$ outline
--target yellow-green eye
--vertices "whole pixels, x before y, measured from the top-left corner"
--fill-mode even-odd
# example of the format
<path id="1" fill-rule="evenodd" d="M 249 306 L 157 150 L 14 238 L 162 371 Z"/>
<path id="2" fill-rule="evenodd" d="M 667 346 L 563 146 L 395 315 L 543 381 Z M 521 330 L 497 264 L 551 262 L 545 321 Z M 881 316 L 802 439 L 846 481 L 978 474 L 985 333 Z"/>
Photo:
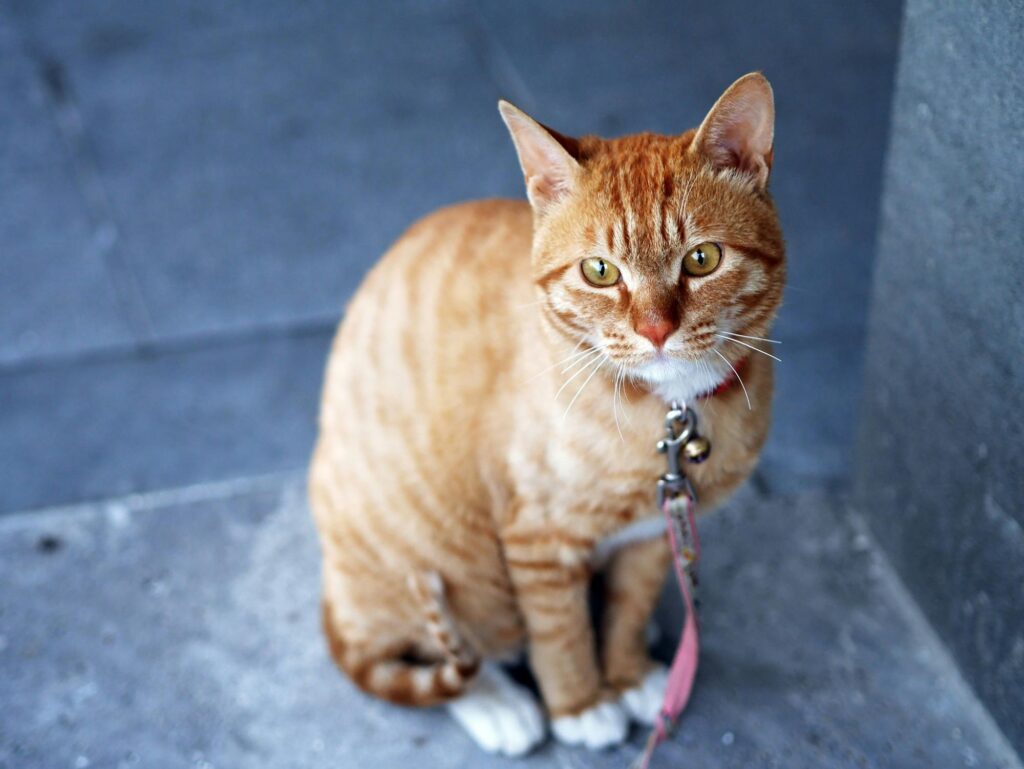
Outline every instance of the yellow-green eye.
<path id="1" fill-rule="evenodd" d="M 601 258 L 585 258 L 581 264 L 581 269 L 586 280 L 593 285 L 600 287 L 608 287 L 614 285 L 619 281 L 620 275 L 619 269 L 613 264 Z"/>
<path id="2" fill-rule="evenodd" d="M 720 246 L 711 242 L 706 242 L 689 251 L 684 257 L 682 266 L 685 273 L 691 276 L 700 277 L 710 274 L 718 267 L 722 255 Z"/>

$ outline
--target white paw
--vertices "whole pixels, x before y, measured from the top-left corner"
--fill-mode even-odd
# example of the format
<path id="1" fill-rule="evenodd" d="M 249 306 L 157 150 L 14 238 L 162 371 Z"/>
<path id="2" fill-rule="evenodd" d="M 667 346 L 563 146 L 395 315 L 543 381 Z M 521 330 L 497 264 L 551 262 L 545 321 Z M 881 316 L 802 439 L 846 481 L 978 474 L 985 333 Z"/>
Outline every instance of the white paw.
<path id="1" fill-rule="evenodd" d="M 659 665 L 646 674 L 639 685 L 622 693 L 620 700 L 627 710 L 634 721 L 647 726 L 653 725 L 662 705 L 668 678 L 668 672 L 666 666 Z"/>
<path id="2" fill-rule="evenodd" d="M 501 669 L 492 664 L 485 664 L 464 694 L 446 705 L 449 712 L 483 750 L 513 756 L 525 755 L 545 737 L 545 722 L 541 709 L 530 692 L 512 681 Z"/>
<path id="3" fill-rule="evenodd" d="M 571 745 L 584 745 L 591 749 L 606 748 L 623 742 L 627 736 L 629 723 L 628 716 L 622 706 L 614 702 L 603 702 L 576 715 L 559 717 L 552 720 L 552 729 L 556 738 L 561 742 Z"/>

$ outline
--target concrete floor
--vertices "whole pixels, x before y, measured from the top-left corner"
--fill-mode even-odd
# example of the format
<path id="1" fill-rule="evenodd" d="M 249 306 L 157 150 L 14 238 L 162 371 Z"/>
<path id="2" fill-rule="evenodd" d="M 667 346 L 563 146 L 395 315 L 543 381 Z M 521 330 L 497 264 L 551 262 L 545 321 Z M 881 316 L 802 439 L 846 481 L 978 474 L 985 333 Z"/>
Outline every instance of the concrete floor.
<path id="1" fill-rule="evenodd" d="M 382 767 L 626 767 L 643 741 L 638 730 L 626 747 L 600 754 L 549 744 L 522 762 L 486 757 L 441 710 L 407 711 L 364 697 L 332 668 L 319 632 L 317 548 L 300 478 L 275 476 L 0 518 L 0 704 L 0 768 L 47 767 Z M 873 546 L 834 500 L 820 493 L 765 497 L 748 488 L 725 510 L 703 523 L 703 653 L 695 696 L 672 741 L 659 751 L 654 766 L 820 769 L 867 767 L 1020 767 Z M 678 603 L 669 589 L 658 613 L 662 627 L 678 627 Z"/>
<path id="2" fill-rule="evenodd" d="M 384 247 L 416 217 L 453 200 L 521 193 L 521 177 L 494 103 L 505 96 L 565 132 L 680 131 L 696 123 L 723 88 L 744 71 L 762 68 L 775 84 L 779 115 L 773 187 L 789 238 L 792 278 L 776 335 L 783 340 L 775 427 L 755 483 L 725 513 L 706 523 L 705 650 L 696 699 L 656 766 L 761 767 L 1019 767 L 879 555 L 841 504 L 859 394 L 861 350 L 899 15 L 897 2 L 761 4 L 730 0 L 714 4 L 472 3 L 306 4 L 16 0 L 0 5 L 0 635 L 0 769 L 103 766 L 234 767 L 519 765 L 485 758 L 438 712 L 411 713 L 366 700 L 333 672 L 316 629 L 316 551 L 296 471 L 308 458 L 325 350 L 345 300 Z M 547 746 L 525 765 L 625 766 L 640 742 L 603 755 Z M 661 623 L 676 627 L 675 605 L 667 598 Z"/>

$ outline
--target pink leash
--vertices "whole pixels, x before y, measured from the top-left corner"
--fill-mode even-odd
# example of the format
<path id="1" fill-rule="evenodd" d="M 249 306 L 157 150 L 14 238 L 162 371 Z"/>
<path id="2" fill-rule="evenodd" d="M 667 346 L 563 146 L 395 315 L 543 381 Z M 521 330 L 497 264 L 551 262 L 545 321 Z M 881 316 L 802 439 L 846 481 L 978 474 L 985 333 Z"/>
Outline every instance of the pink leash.
<path id="1" fill-rule="evenodd" d="M 685 606 L 686 616 L 680 640 L 670 668 L 662 705 L 643 752 L 632 765 L 636 769 L 648 769 L 655 748 L 667 739 L 671 730 L 688 703 L 697 672 L 699 652 L 699 633 L 694 595 L 697 582 L 696 569 L 700 556 L 700 546 L 695 517 L 696 500 L 694 492 L 680 465 L 680 452 L 692 441 L 703 441 L 707 449 L 697 454 L 689 450 L 685 452 L 691 461 L 704 461 L 709 453 L 710 445 L 696 434 L 696 416 L 692 410 L 673 402 L 666 418 L 667 438 L 658 443 L 658 451 L 667 455 L 668 471 L 658 482 L 658 504 L 664 514 L 675 574 Z"/>

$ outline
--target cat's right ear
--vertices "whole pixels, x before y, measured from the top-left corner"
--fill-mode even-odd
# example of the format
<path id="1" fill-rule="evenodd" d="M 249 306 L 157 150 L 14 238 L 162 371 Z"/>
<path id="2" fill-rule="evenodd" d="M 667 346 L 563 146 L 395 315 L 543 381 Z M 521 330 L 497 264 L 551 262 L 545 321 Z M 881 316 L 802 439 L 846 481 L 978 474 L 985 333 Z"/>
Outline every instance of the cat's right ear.
<path id="1" fill-rule="evenodd" d="M 575 141 L 551 131 L 508 102 L 501 100 L 498 106 L 502 117 L 513 139 L 524 175 L 528 198 L 536 211 L 543 212 L 573 190 L 580 167 L 576 159 L 570 154 L 565 145 L 575 146 Z"/>

